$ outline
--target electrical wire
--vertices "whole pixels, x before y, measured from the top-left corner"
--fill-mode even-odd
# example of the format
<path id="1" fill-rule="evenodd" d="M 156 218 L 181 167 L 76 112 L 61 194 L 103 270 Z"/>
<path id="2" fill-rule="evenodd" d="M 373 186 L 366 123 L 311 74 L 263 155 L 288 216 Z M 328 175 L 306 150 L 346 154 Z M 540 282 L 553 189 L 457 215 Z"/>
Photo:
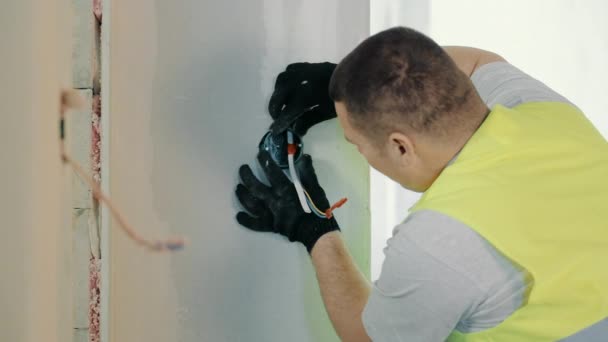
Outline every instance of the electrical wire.
<path id="1" fill-rule="evenodd" d="M 117 209 L 108 196 L 105 195 L 95 180 L 75 161 L 65 152 L 64 110 L 63 103 L 60 112 L 60 152 L 62 161 L 70 165 L 74 171 L 84 182 L 88 184 L 91 189 L 93 197 L 108 207 L 114 218 L 126 234 L 134 241 L 138 244 L 145 247 L 150 250 L 159 252 L 180 250 L 185 246 L 186 242 L 184 238 L 178 237 L 162 240 L 150 240 L 143 237 L 128 223 L 122 213 Z"/>
<path id="2" fill-rule="evenodd" d="M 307 198 L 308 202 L 308 203 L 313 210 L 313 213 L 317 216 L 321 218 L 323 218 L 330 219 L 333 215 L 333 211 L 338 208 L 340 208 L 343 204 L 347 202 L 347 198 L 343 198 L 338 201 L 325 211 L 320 210 L 314 203 L 311 197 L 305 189 L 304 192 Z"/>
<path id="3" fill-rule="evenodd" d="M 293 134 L 291 131 L 287 131 L 288 155 L 288 165 L 291 178 L 296 190 L 300 204 L 305 213 L 310 213 L 311 211 L 304 195 L 304 190 L 301 183 L 296 170 L 294 160 L 294 156 L 296 149 L 294 143 Z"/>
<path id="4" fill-rule="evenodd" d="M 287 133 L 287 144 L 288 164 L 289 172 L 302 208 L 307 213 L 314 213 L 317 217 L 329 219 L 333 216 L 332 212 L 343 205 L 348 200 L 344 197 L 325 211 L 320 210 L 315 204 L 308 192 L 304 189 L 298 176 L 294 161 L 294 156 L 296 153 L 296 147 L 294 143 L 293 133 L 288 130 Z"/>
<path id="5" fill-rule="evenodd" d="M 317 216 L 321 218 L 326 218 L 325 213 L 318 208 L 314 203 L 308 192 L 304 190 L 304 192 L 307 198 L 307 201 L 313 213 Z"/>

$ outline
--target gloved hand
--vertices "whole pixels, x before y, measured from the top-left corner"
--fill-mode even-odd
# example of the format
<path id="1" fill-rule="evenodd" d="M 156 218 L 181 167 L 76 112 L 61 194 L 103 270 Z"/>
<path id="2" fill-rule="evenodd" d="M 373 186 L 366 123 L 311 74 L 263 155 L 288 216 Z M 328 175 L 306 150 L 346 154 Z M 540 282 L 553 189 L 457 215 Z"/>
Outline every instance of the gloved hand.
<path id="1" fill-rule="evenodd" d="M 236 217 L 240 224 L 254 231 L 273 232 L 286 236 L 292 242 L 297 241 L 303 243 L 310 254 L 315 243 L 323 234 L 340 229 L 334 217 L 328 219 L 319 217 L 312 213 L 305 213 L 300 204 L 294 185 L 272 159 L 269 153 L 265 151 L 258 154 L 258 161 L 272 186 L 267 186 L 257 179 L 248 165 L 241 165 L 239 172 L 242 183 L 237 185 L 236 192 L 237 197 L 242 205 L 249 213 L 239 212 Z M 324 191 L 319 184 L 309 155 L 302 155 L 296 166 L 304 189 L 308 192 L 316 206 L 322 210 L 329 208 L 329 203 Z"/>
<path id="2" fill-rule="evenodd" d="M 269 112 L 274 121 L 270 128 L 273 134 L 280 134 L 290 126 L 298 135 L 303 136 L 311 126 L 323 121 L 336 117 L 334 104 L 329 95 L 329 81 L 337 64 L 325 62 L 323 63 L 296 63 L 288 65 L 285 71 L 277 76 L 274 92 L 269 102 Z"/>

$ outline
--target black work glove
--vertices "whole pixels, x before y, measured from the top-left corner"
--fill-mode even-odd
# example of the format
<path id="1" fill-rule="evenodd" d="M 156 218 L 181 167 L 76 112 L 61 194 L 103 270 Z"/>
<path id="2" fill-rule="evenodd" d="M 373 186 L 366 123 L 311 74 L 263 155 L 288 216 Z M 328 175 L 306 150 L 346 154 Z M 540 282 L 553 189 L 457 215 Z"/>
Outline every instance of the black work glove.
<path id="1" fill-rule="evenodd" d="M 299 135 L 303 136 L 311 126 L 323 121 L 336 117 L 334 103 L 329 96 L 329 81 L 337 64 L 325 62 L 323 63 L 296 63 L 288 65 L 285 71 L 277 76 L 274 92 L 269 102 L 269 112 L 274 121 L 270 128 L 274 135 L 281 133 L 290 127 Z"/>
<path id="2" fill-rule="evenodd" d="M 236 194 L 241 204 L 249 213 L 239 212 L 236 217 L 240 224 L 254 231 L 278 233 L 285 236 L 292 242 L 297 241 L 303 243 L 310 254 L 315 243 L 323 234 L 340 229 L 334 217 L 328 219 L 319 217 L 312 213 L 305 213 L 300 204 L 294 185 L 272 159 L 267 151 L 258 153 L 258 161 L 272 186 L 267 186 L 257 179 L 248 165 L 241 165 L 239 172 L 242 183 L 237 185 Z M 296 165 L 304 189 L 308 192 L 316 206 L 323 211 L 330 207 L 324 191 L 319 184 L 309 155 L 303 155 Z"/>

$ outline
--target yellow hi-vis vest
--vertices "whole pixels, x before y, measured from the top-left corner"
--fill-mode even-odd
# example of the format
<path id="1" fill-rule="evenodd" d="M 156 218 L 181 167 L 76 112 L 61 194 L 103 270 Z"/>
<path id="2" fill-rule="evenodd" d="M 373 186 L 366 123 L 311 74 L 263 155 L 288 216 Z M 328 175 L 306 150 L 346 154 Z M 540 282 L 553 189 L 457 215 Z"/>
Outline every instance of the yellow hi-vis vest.
<path id="1" fill-rule="evenodd" d="M 466 334 L 454 331 L 447 341 L 555 341 L 569 336 L 603 319 L 608 317 L 608 143 L 578 109 L 566 103 L 540 102 L 524 104 L 509 109 L 499 105 L 494 108 L 482 125 L 467 143 L 453 163 L 444 170 L 411 211 L 429 209 L 446 214 L 470 226 L 513 262 L 529 271 L 533 284 L 526 302 L 500 325 L 484 331 Z"/>

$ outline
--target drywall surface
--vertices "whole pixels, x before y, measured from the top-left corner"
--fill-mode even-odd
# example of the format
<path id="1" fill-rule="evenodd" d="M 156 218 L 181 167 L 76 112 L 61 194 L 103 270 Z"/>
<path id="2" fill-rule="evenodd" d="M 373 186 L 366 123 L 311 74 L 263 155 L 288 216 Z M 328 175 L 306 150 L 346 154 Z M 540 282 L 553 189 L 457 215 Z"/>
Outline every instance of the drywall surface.
<path id="1" fill-rule="evenodd" d="M 152 1 L 112 1 L 110 17 L 104 16 L 104 25 L 111 25 L 110 50 L 110 125 L 110 193 L 133 224 L 144 234 L 158 237 L 173 234 L 185 234 L 189 240 L 187 248 L 180 253 L 155 255 L 137 248 L 113 224 L 111 238 L 110 339 L 117 341 L 337 341 L 322 304 L 313 269 L 305 249 L 277 235 L 251 232 L 238 225 L 234 218 L 239 206 L 233 193 L 238 180 L 237 170 L 241 163 L 254 163 L 258 143 L 271 121 L 265 109 L 277 75 L 288 63 L 300 61 L 337 61 L 369 34 L 369 1 L 288 1 Z M 312 154 L 320 179 L 332 201 L 346 195 L 350 202 L 336 213 L 351 251 L 360 267 L 369 275 L 369 174 L 367 165 L 354 148 L 345 142 L 335 119 L 315 127 L 305 138 L 306 150 Z"/>
<path id="2" fill-rule="evenodd" d="M 70 39 L 68 8 L 64 0 L 24 0 L 4 2 L 0 17 L 0 60 L 3 64 L 0 70 L 0 116 L 2 120 L 0 139 L 0 157 L 2 161 L 0 184 L 0 216 L 2 220 L 0 227 L 0 341 L 32 342 L 36 341 L 69 342 L 72 335 L 70 258 L 71 254 L 71 236 L 69 202 L 70 171 L 62 166 L 59 153 L 58 128 L 61 87 L 69 87 Z"/>

